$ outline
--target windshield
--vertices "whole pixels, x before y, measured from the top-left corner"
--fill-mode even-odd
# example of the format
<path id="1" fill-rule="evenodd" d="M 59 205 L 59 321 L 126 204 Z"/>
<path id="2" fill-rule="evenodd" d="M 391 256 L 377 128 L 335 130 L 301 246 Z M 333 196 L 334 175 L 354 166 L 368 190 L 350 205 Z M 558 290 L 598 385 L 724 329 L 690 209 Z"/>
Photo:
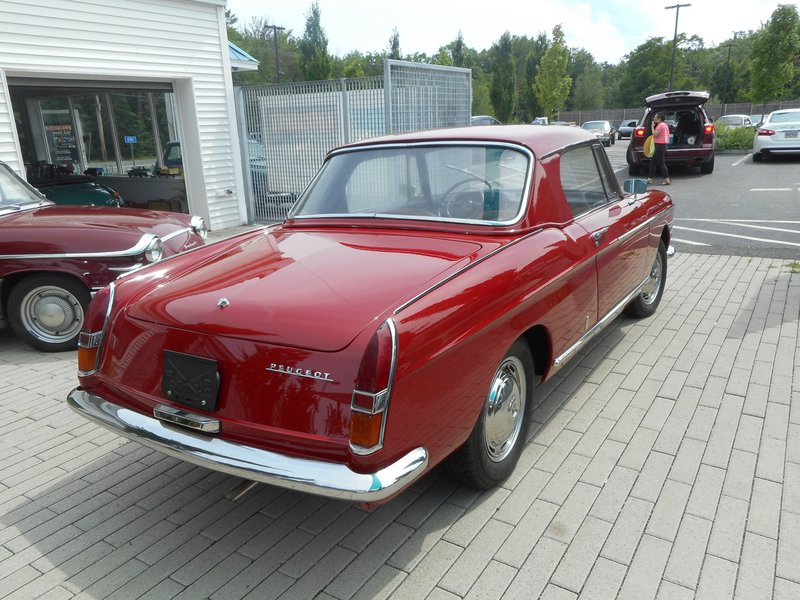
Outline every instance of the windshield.
<path id="1" fill-rule="evenodd" d="M 327 216 L 390 217 L 445 221 L 466 221 L 482 224 L 510 223 L 519 219 L 524 208 L 528 178 L 532 162 L 530 153 L 517 147 L 478 144 L 440 145 L 384 146 L 342 152 L 331 157 L 290 213 L 290 217 Z"/>
<path id="2" fill-rule="evenodd" d="M 46 200 L 21 179 L 16 174 L 11 168 L 4 164 L 0 164 L 0 210 L 8 208 L 19 208 L 25 205 L 38 204 Z"/>

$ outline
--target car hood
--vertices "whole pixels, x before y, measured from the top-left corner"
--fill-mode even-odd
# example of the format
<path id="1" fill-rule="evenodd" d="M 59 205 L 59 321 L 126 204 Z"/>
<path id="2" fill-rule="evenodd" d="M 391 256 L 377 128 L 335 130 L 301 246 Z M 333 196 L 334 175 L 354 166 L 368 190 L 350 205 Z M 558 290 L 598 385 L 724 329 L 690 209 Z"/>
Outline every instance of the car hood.
<path id="1" fill-rule="evenodd" d="M 188 227 L 190 216 L 186 215 L 184 224 L 181 216 L 154 211 L 105 207 L 75 207 L 47 205 L 39 208 L 25 209 L 0 216 L 0 255 L 69 253 L 73 254 L 119 252 L 130 248 L 136 244 L 143 234 L 154 234 L 162 238 L 178 230 Z"/>
<path id="2" fill-rule="evenodd" d="M 180 260 L 182 275 L 170 274 L 166 284 L 153 286 L 127 308 L 127 316 L 181 329 L 319 351 L 335 351 L 344 348 L 365 328 L 394 308 L 456 269 L 478 258 L 497 245 L 469 240 L 436 238 L 420 233 L 373 233 L 346 231 L 301 231 L 282 230 L 275 232 L 262 231 L 243 238 L 241 242 L 210 255 L 192 270 Z"/>

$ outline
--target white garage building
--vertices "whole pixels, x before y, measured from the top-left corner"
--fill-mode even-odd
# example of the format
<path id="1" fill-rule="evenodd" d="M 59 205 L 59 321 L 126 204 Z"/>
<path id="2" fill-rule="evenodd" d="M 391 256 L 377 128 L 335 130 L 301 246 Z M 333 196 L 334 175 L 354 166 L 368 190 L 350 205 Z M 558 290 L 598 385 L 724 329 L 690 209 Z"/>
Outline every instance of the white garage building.
<path id="1" fill-rule="evenodd" d="M 87 152 L 101 153 L 118 166 L 113 175 L 127 178 L 120 157 L 133 157 L 140 139 L 113 118 L 114 106 L 129 90 L 128 104 L 136 107 L 143 122 L 152 121 L 144 136 L 154 135 L 159 159 L 165 139 L 159 139 L 158 129 L 179 135 L 188 212 L 204 216 L 213 230 L 246 223 L 247 217 L 231 73 L 232 64 L 226 33 L 225 0 L 2 0 L 0 7 L 0 159 L 25 177 L 27 163 L 56 161 L 53 153 L 74 152 L 76 166 L 88 166 Z M 97 130 L 93 138 L 80 128 Z M 68 108 L 52 109 L 59 102 Z"/>

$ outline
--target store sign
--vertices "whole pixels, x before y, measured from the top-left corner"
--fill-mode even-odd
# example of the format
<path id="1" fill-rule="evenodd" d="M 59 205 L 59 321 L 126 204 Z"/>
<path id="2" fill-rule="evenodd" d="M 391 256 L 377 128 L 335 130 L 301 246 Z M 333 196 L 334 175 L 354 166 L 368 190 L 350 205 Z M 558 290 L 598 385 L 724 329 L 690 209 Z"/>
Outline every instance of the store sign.
<path id="1" fill-rule="evenodd" d="M 124 136 L 124 143 L 133 144 L 137 143 L 137 136 Z"/>

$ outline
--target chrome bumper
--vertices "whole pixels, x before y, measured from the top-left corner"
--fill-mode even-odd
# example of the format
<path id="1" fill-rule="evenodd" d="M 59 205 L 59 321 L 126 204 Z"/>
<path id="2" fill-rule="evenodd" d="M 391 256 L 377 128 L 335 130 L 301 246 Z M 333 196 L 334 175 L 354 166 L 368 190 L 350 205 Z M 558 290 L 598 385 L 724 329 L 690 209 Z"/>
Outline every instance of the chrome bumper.
<path id="1" fill-rule="evenodd" d="M 345 465 L 309 459 L 296 458 L 188 431 L 114 404 L 78 388 L 69 393 L 67 400 L 70 407 L 80 414 L 122 436 L 149 446 L 163 453 L 200 466 L 263 483 L 337 499 L 368 503 L 384 500 L 403 489 L 423 473 L 428 463 L 428 454 L 425 448 L 416 448 L 392 464 L 374 473 L 363 474 L 355 472 Z"/>

